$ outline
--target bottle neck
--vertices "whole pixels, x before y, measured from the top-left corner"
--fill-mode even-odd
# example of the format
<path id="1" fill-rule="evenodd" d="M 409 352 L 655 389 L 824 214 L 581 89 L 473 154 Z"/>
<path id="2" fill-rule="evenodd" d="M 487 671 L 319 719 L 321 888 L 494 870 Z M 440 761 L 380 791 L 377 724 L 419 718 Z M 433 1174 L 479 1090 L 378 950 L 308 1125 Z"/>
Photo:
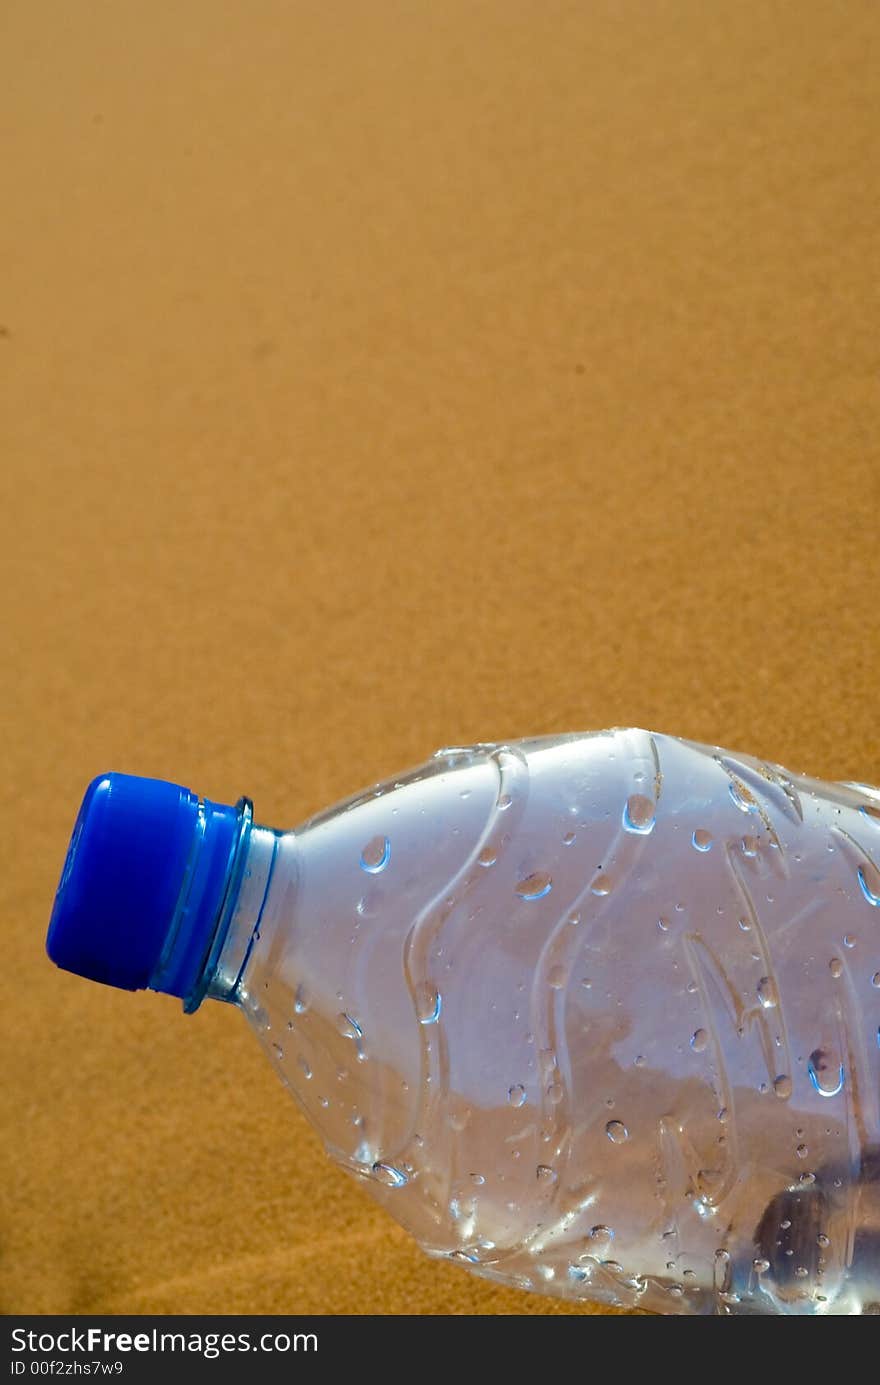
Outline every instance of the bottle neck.
<path id="1" fill-rule="evenodd" d="M 229 898 L 218 920 L 214 941 L 206 962 L 197 992 L 186 1005 L 187 1012 L 194 1011 L 205 996 L 230 1003 L 237 1003 L 239 983 L 252 948 L 259 936 L 259 926 L 268 892 L 281 834 L 265 827 L 252 825 L 245 848 L 239 885 L 233 896 Z"/>

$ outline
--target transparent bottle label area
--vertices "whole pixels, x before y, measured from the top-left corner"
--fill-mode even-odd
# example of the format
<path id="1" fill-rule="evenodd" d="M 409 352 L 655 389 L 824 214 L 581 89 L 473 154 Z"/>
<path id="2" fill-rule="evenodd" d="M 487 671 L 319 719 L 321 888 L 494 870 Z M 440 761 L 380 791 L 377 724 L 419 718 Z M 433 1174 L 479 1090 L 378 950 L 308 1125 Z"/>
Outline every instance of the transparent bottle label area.
<path id="1" fill-rule="evenodd" d="M 237 995 L 282 1077 L 338 1162 L 361 1179 L 427 1251 L 526 1290 L 665 1312 L 880 1313 L 880 796 L 875 789 L 810 780 L 746 756 L 633 729 L 441 752 L 415 773 L 377 787 L 279 837 L 271 881 Z"/>

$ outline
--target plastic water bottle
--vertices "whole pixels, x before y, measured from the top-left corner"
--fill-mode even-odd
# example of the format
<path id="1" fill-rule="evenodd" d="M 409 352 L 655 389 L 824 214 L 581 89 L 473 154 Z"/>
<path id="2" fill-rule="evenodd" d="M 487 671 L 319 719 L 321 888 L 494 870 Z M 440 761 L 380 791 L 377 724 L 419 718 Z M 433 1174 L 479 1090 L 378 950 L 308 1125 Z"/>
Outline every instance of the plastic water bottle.
<path id="1" fill-rule="evenodd" d="M 543 1293 L 677 1313 L 877 1313 L 880 1299 L 880 791 L 807 779 L 755 759 L 637 729 L 439 751 L 426 765 L 314 817 L 292 833 L 255 825 L 249 801 L 217 806 L 168 783 L 108 773 L 91 783 L 77 821 L 50 923 L 47 951 L 58 965 L 110 985 L 170 992 L 194 1012 L 206 996 L 238 1005 L 334 1160 L 359 1178 L 431 1255 L 453 1259 L 483 1276 Z"/>

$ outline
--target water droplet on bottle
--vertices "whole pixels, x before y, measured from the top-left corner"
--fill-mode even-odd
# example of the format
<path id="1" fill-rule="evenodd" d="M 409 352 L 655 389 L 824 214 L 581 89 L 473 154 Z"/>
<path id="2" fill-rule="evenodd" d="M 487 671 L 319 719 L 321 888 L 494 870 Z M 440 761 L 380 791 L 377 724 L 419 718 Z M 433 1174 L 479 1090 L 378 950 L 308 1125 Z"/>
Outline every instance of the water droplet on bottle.
<path id="1" fill-rule="evenodd" d="M 620 1120 L 612 1120 L 606 1123 L 605 1132 L 610 1141 L 615 1144 L 622 1144 L 628 1139 L 629 1133 L 626 1126 Z"/>
<path id="2" fill-rule="evenodd" d="M 744 836 L 742 839 L 742 852 L 746 857 L 753 858 L 757 856 L 758 845 L 756 836 Z"/>
<path id="3" fill-rule="evenodd" d="M 416 997 L 417 1016 L 421 1025 L 429 1025 L 437 1022 L 440 1017 L 442 1006 L 442 998 L 438 990 L 429 983 L 423 983 L 417 988 Z"/>
<path id="4" fill-rule="evenodd" d="M 298 1064 L 304 1075 L 307 1080 L 311 1080 L 312 1076 L 312 1070 L 310 1065 L 304 1055 L 300 1054 L 297 1059 Z"/>
<path id="5" fill-rule="evenodd" d="M 499 795 L 497 802 L 497 808 L 501 811 L 506 811 L 510 806 L 512 801 L 511 794 L 504 792 Z"/>
<path id="6" fill-rule="evenodd" d="M 403 1187 L 407 1182 L 407 1175 L 399 1169 L 392 1165 L 380 1161 L 373 1164 L 371 1170 L 374 1177 L 386 1186 L 393 1188 Z"/>
<path id="7" fill-rule="evenodd" d="M 549 894 L 552 888 L 552 879 L 546 872 L 538 871 L 530 874 L 518 882 L 515 888 L 516 895 L 525 900 L 532 901 L 540 899 Z"/>
<path id="8" fill-rule="evenodd" d="M 495 864 L 497 857 L 497 852 L 494 847 L 488 846 L 481 850 L 477 858 L 478 864 L 484 868 L 488 868 Z"/>
<path id="9" fill-rule="evenodd" d="M 548 974 L 548 981 L 551 988 L 558 990 L 563 989 L 567 982 L 568 976 L 565 967 L 560 964 L 555 964 L 550 970 Z"/>
<path id="10" fill-rule="evenodd" d="M 798 1180 L 799 1184 L 806 1186 L 814 1184 L 816 1180 L 815 1174 L 811 1172 L 800 1174 Z"/>
<path id="11" fill-rule="evenodd" d="M 723 1106 L 717 1111 L 716 1118 L 721 1124 L 726 1124 L 729 1119 L 729 1112 L 727 1106 Z"/>
<path id="12" fill-rule="evenodd" d="M 744 917 L 738 918 L 738 925 L 741 930 L 745 932 L 751 931 L 752 925 L 750 920 Z"/>
<path id="13" fill-rule="evenodd" d="M 283 1049 L 279 1043 L 273 1041 L 272 1048 L 275 1056 L 278 1060 L 282 1060 L 284 1056 Z"/>
<path id="14" fill-rule="evenodd" d="M 671 926 L 670 921 L 666 916 L 660 916 L 658 919 L 658 926 L 661 931 L 668 932 Z"/>
<path id="15" fill-rule="evenodd" d="M 880 870 L 870 862 L 859 866 L 857 873 L 859 884 L 864 897 L 871 906 L 880 907 Z"/>
<path id="16" fill-rule="evenodd" d="M 698 1028 L 693 1034 L 690 1041 L 690 1045 L 694 1052 L 700 1053 L 706 1050 L 708 1043 L 708 1034 L 706 1030 L 702 1028 Z"/>
<path id="17" fill-rule="evenodd" d="M 770 1262 L 765 1258 L 760 1257 L 753 1260 L 753 1267 L 756 1273 L 759 1275 L 766 1273 L 770 1268 Z"/>
<path id="18" fill-rule="evenodd" d="M 309 1006 L 308 996 L 304 986 L 301 982 L 297 987 L 295 994 L 294 1008 L 296 1014 L 303 1014 L 308 1010 Z"/>
<path id="19" fill-rule="evenodd" d="M 550 1104 L 557 1105 L 561 1103 L 564 1097 L 564 1087 L 559 1083 L 552 1083 L 548 1086 L 546 1095 Z"/>
<path id="20" fill-rule="evenodd" d="M 362 1029 L 358 1022 L 345 1012 L 341 1012 L 337 1017 L 337 1026 L 341 1036 L 357 1040 L 362 1038 Z"/>
<path id="21" fill-rule="evenodd" d="M 643 835 L 650 834 L 655 826 L 656 816 L 656 805 L 647 795 L 633 794 L 628 799 L 624 808 L 623 817 L 623 827 L 627 832 Z"/>
<path id="22" fill-rule="evenodd" d="M 817 1235 L 817 1244 L 822 1248 L 828 1248 L 830 1245 L 830 1238 L 824 1232 Z"/>
<path id="23" fill-rule="evenodd" d="M 563 845 L 568 846 L 572 845 L 575 840 L 576 836 L 575 832 L 571 831 L 567 831 L 562 838 Z"/>
<path id="24" fill-rule="evenodd" d="M 876 988 L 880 988 L 880 971 L 875 972 L 871 979 L 872 986 Z"/>
<path id="25" fill-rule="evenodd" d="M 855 936 L 851 934 L 846 934 L 843 939 L 843 943 L 846 948 L 852 949 L 856 946 L 857 940 Z"/>
<path id="26" fill-rule="evenodd" d="M 803 1159 L 807 1157 L 808 1153 L 808 1147 L 805 1143 L 801 1143 L 796 1148 L 796 1154 L 798 1158 Z"/>
<path id="27" fill-rule="evenodd" d="M 769 977 L 765 976 L 760 978 L 757 987 L 757 997 L 763 1009 L 775 1008 L 778 1004 L 779 1000 L 778 990 L 774 979 Z"/>
<path id="28" fill-rule="evenodd" d="M 539 1182 L 548 1185 L 556 1184 L 557 1179 L 557 1175 L 554 1169 L 550 1166 L 541 1164 L 537 1166 L 536 1172 L 536 1176 Z"/>
<path id="29" fill-rule="evenodd" d="M 526 1092 L 524 1087 L 520 1084 L 513 1084 L 508 1091 L 508 1101 L 511 1106 L 518 1108 L 522 1106 L 526 1100 Z"/>
<path id="30" fill-rule="evenodd" d="M 835 1096 L 842 1090 L 845 1080 L 845 1071 L 843 1065 L 836 1061 L 824 1050 L 820 1048 L 813 1051 L 808 1061 L 807 1071 L 814 1089 L 825 1098 Z"/>
<path id="31" fill-rule="evenodd" d="M 595 878 L 591 886 L 591 891 L 595 896 L 604 897 L 610 894 L 613 886 L 610 878 L 604 872 L 600 872 Z"/>
<path id="32" fill-rule="evenodd" d="M 829 970 L 832 977 L 836 979 L 839 979 L 843 971 L 843 965 L 840 959 L 833 957 L 829 963 Z"/>
<path id="33" fill-rule="evenodd" d="M 776 1095 L 781 1099 L 786 1100 L 790 1098 L 793 1089 L 793 1085 L 791 1077 L 785 1074 L 780 1074 L 774 1081 L 773 1085 Z"/>
<path id="34" fill-rule="evenodd" d="M 387 836 L 377 835 L 366 844 L 361 852 L 360 861 L 361 869 L 370 874 L 378 874 L 386 868 L 390 859 L 390 842 Z"/>
<path id="35" fill-rule="evenodd" d="M 694 847 L 701 852 L 706 852 L 710 850 L 713 843 L 712 834 L 705 829 L 696 829 L 693 834 L 692 841 Z"/>
<path id="36" fill-rule="evenodd" d="M 754 796 L 744 783 L 737 779 L 730 782 L 729 787 L 729 794 L 735 805 L 743 812 L 757 812 L 757 803 Z"/>
<path id="37" fill-rule="evenodd" d="M 606 1247 L 612 1240 L 614 1236 L 614 1232 L 612 1228 L 604 1224 L 596 1224 L 590 1230 L 588 1234 L 592 1244 L 589 1254 L 594 1255 L 602 1248 Z"/>

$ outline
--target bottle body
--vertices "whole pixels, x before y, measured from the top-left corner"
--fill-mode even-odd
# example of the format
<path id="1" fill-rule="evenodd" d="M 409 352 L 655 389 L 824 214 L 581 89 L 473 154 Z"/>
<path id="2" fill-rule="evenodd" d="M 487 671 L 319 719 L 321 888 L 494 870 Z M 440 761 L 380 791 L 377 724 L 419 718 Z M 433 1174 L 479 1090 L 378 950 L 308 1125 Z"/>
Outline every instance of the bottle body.
<path id="1" fill-rule="evenodd" d="M 452 1257 L 482 1274 L 540 1292 L 671 1312 L 863 1312 L 880 1303 L 880 796 L 866 787 L 822 784 L 745 757 L 634 729 L 440 752 L 427 765 L 279 835 L 255 828 L 238 917 L 233 919 L 213 993 L 236 999 L 333 1158 L 361 1179 L 431 1255 Z"/>

